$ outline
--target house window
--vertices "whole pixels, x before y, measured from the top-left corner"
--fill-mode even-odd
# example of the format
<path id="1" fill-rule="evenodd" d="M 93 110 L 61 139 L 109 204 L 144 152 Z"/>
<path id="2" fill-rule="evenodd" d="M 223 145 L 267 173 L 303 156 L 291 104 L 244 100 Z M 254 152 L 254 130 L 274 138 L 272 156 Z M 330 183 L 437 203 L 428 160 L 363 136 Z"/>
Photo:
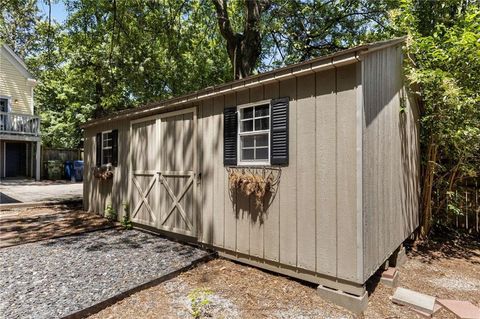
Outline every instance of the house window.
<path id="1" fill-rule="evenodd" d="M 270 103 L 245 106 L 239 106 L 238 137 L 238 161 L 239 165 L 269 165 L 270 159 Z"/>
<path id="2" fill-rule="evenodd" d="M 105 131 L 107 132 L 102 132 L 102 159 L 101 161 L 102 165 L 110 164 L 112 163 L 113 149 L 112 151 L 113 144 L 112 131 Z"/>
<path id="3" fill-rule="evenodd" d="M 9 99 L 5 97 L 0 97 L 0 112 L 8 112 L 9 110 Z"/>

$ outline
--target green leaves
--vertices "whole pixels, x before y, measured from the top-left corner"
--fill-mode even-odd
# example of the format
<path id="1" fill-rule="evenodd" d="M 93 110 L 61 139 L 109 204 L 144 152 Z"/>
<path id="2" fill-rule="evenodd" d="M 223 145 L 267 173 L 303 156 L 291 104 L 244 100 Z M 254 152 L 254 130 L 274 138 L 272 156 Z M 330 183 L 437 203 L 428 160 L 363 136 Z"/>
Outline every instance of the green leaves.
<path id="1" fill-rule="evenodd" d="M 437 151 L 434 181 L 431 197 L 442 199 L 437 204 L 437 215 L 433 215 L 438 221 L 440 210 L 456 214 L 455 207 L 444 198 L 451 198 L 452 191 L 464 178 L 480 175 L 480 17 L 480 7 L 474 2 L 463 2 L 451 0 L 432 2 L 417 0 L 402 0 L 401 10 L 392 15 L 394 24 L 399 32 L 408 32 L 406 76 L 409 82 L 420 87 L 424 111 L 421 121 L 421 138 L 424 168 L 430 159 L 426 157 L 429 144 L 438 146 Z"/>
<path id="2" fill-rule="evenodd" d="M 14 33 L 15 38 L 8 43 L 14 43 L 16 52 L 27 57 L 26 62 L 39 81 L 35 91 L 35 106 L 42 119 L 43 143 L 48 146 L 67 147 L 76 147 L 81 144 L 82 132 L 78 127 L 89 119 L 118 110 L 137 106 L 152 101 L 164 99 L 230 80 L 231 76 L 229 60 L 221 37 L 217 31 L 214 10 L 202 0 L 137 1 L 133 0 L 120 1 L 100 0 L 64 0 L 69 14 L 64 24 L 48 23 L 46 17 L 40 18 L 34 0 L 20 0 L 10 1 L 0 0 L 2 11 L 0 30 L 1 38 L 9 40 Z M 24 16 L 25 23 L 16 28 L 10 22 Z"/>

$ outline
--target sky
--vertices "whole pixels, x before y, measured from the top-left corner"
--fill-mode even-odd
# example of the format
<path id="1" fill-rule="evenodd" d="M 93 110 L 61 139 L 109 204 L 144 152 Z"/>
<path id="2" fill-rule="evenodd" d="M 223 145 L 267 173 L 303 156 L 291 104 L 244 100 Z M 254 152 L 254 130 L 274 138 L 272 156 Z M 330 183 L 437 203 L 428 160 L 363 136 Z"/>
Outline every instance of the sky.
<path id="1" fill-rule="evenodd" d="M 63 1 L 56 0 L 52 0 L 52 19 L 55 20 L 60 23 L 64 22 L 67 16 L 66 6 L 65 8 Z M 42 15 L 43 15 L 48 18 L 49 7 L 45 0 L 37 0 L 37 5 Z"/>

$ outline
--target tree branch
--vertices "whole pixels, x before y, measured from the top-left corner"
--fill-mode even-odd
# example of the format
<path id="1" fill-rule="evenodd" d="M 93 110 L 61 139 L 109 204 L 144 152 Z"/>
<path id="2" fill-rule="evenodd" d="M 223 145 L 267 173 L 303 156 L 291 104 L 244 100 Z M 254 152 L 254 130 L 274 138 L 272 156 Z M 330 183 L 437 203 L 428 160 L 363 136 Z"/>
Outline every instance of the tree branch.
<path id="1" fill-rule="evenodd" d="M 213 2 L 217 14 L 217 18 L 220 31 L 222 35 L 227 41 L 227 42 L 234 41 L 235 39 L 235 35 L 232 29 L 227 10 L 227 0 L 210 0 Z"/>

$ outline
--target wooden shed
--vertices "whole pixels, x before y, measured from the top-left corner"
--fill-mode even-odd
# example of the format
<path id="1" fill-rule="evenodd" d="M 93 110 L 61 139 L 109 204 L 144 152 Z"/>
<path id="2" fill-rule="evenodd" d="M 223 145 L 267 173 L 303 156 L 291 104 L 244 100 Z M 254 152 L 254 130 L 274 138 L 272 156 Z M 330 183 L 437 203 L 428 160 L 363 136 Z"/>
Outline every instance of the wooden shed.
<path id="1" fill-rule="evenodd" d="M 359 312 L 366 307 L 367 296 L 365 283 L 387 260 L 397 253 L 403 242 L 419 226 L 419 111 L 417 105 L 405 90 L 402 69 L 404 39 L 394 39 L 354 48 L 171 99 L 120 112 L 85 123 L 85 160 L 84 205 L 87 210 L 102 214 L 109 204 L 122 216 L 124 203 L 128 203 L 131 218 L 135 224 L 171 236 L 210 247 L 225 257 L 318 284 L 322 295 Z M 259 203 L 257 197 L 229 184 L 229 172 L 241 174 L 253 173 L 269 180 L 272 186 Z M 102 172 L 109 163 L 113 174 L 109 180 Z"/>

